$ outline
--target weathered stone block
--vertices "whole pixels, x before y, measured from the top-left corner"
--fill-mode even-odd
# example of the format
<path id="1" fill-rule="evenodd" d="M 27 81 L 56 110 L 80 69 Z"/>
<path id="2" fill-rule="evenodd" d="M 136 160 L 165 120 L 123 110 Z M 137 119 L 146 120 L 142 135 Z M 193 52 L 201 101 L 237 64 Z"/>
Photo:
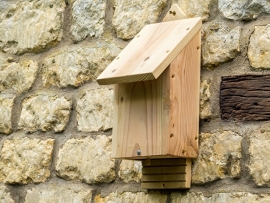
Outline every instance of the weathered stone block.
<path id="1" fill-rule="evenodd" d="M 0 161 L 0 181 L 6 183 L 15 184 L 13 183 L 25 184 L 35 182 L 33 183 L 38 183 L 46 181 L 50 176 L 50 170 L 49 170 L 52 160 L 52 156 L 54 140 L 50 139 L 45 140 L 24 138 L 16 138 L 14 139 L 9 139 L 4 142 L 1 152 Z"/>
<path id="2" fill-rule="evenodd" d="M 140 182 L 142 175 L 142 165 L 141 161 L 140 161 L 122 160 L 118 174 L 119 178 L 125 182 L 129 182 L 135 180 L 133 181 Z"/>
<path id="3" fill-rule="evenodd" d="M 58 187 L 54 186 L 56 187 L 52 187 L 45 189 L 37 189 L 27 190 L 27 193 L 25 199 L 25 203 L 35 203 L 39 202 L 46 203 L 91 203 L 92 194 L 92 190 L 83 190 L 75 189 L 75 190 L 64 186 Z"/>
<path id="4" fill-rule="evenodd" d="M 80 41 L 84 39 L 88 36 L 94 37 L 98 37 L 103 33 L 105 24 L 105 17 L 106 1 L 104 0 L 99 0 L 95 1 L 91 0 L 77 0 L 73 3 L 72 8 L 72 14 L 73 22 L 70 29 L 75 41 Z"/>
<path id="5" fill-rule="evenodd" d="M 178 5 L 181 10 L 185 16 L 186 18 L 201 17 L 202 17 L 202 20 L 205 21 L 208 19 L 210 11 L 209 10 L 209 5 L 211 1 L 212 0 L 178 0 Z"/>
<path id="6" fill-rule="evenodd" d="M 11 114 L 14 103 L 15 96 L 14 95 L 6 94 L 0 94 L 0 129 L 0 133 L 9 134 L 12 132 Z"/>
<path id="7" fill-rule="evenodd" d="M 93 131 L 106 130 L 113 127 L 112 126 L 113 104 L 113 88 L 111 88 L 105 87 L 107 88 L 103 88 L 91 89 L 84 92 L 79 97 L 77 101 L 77 114 L 78 130 L 81 131 L 88 132 Z"/>
<path id="8" fill-rule="evenodd" d="M 114 160 L 111 159 L 111 138 L 104 135 L 99 135 L 95 140 L 89 137 L 82 139 L 71 139 L 66 142 L 60 150 L 58 156 L 56 167 L 57 175 L 65 179 L 70 180 L 74 180 L 78 179 L 89 184 L 95 183 L 112 182 L 115 178 L 115 165 Z"/>
<path id="9" fill-rule="evenodd" d="M 250 41 L 248 49 L 248 56 L 250 63 L 253 68 L 270 68 L 270 24 L 265 25 L 267 26 L 255 26 L 255 29 L 253 33 L 250 38 Z"/>
<path id="10" fill-rule="evenodd" d="M 43 61 L 42 75 L 43 85 L 44 87 L 55 86 L 62 87 L 73 86 L 77 87 L 88 81 L 93 81 L 120 52 L 121 48 L 117 47 L 114 43 L 102 43 L 98 44 L 94 44 L 92 47 L 82 48 L 62 48 L 49 56 Z"/>
<path id="11" fill-rule="evenodd" d="M 210 82 L 206 81 L 208 80 L 204 80 L 201 82 L 200 91 L 200 119 L 206 119 L 210 118 L 212 114 L 211 110 L 210 101 L 210 95 L 211 97 L 210 90 Z"/>
<path id="12" fill-rule="evenodd" d="M 54 95 L 55 96 L 50 96 L 47 94 L 40 94 L 42 93 L 25 98 L 22 102 L 22 110 L 20 119 L 19 124 L 19 128 L 25 130 L 29 132 L 33 132 L 38 130 L 47 131 L 52 130 L 55 132 L 63 132 L 69 120 L 69 116 L 71 107 L 71 102 L 65 98 Z"/>
<path id="13" fill-rule="evenodd" d="M 32 86 L 36 78 L 38 67 L 38 63 L 31 60 L 22 60 L 22 61 L 18 63 L 14 62 L 9 62 L 9 58 L 5 63 L 2 64 L 2 67 L 0 64 L 0 92 L 7 89 L 13 89 L 17 92 L 20 93 L 29 90 Z"/>
<path id="14" fill-rule="evenodd" d="M 263 128 L 258 132 L 254 132 L 250 137 L 250 147 L 249 145 L 250 160 L 249 167 L 250 173 L 253 178 L 255 182 L 258 186 L 265 186 L 270 187 L 270 172 L 269 174 L 270 163 L 269 156 L 268 156 L 270 152 L 269 148 L 270 144 L 270 132 L 268 131 L 263 130 Z"/>
<path id="15" fill-rule="evenodd" d="M 135 193 L 129 192 L 119 193 L 115 192 L 117 193 L 111 193 L 107 196 L 103 198 L 99 195 L 98 194 L 95 198 L 95 202 L 98 203 L 116 202 L 133 203 L 165 203 L 167 199 L 167 195 L 163 195 L 158 193 L 150 193 L 146 194 L 143 192 L 139 192 Z"/>
<path id="16" fill-rule="evenodd" d="M 270 13 L 270 2 L 266 0 L 257 0 L 253 1 L 247 0 L 219 0 L 219 9 L 223 14 L 226 18 L 234 20 L 250 20 L 254 19 L 263 12 Z"/>
<path id="17" fill-rule="evenodd" d="M 5 186 L 1 186 L 0 189 L 0 199 L 1 203 L 15 203 L 15 202 L 11 197 L 11 196 L 9 192 Z"/>
<path id="18" fill-rule="evenodd" d="M 241 27 L 237 26 L 233 28 L 229 28 L 225 23 L 220 24 L 220 23 L 216 24 L 213 24 L 207 27 L 204 31 L 205 31 L 204 36 L 205 40 L 202 41 L 202 58 L 203 66 L 207 68 L 212 68 L 219 65 L 221 63 L 223 63 L 232 59 L 235 58 L 240 51 L 240 41 Z"/>
<path id="19" fill-rule="evenodd" d="M 37 0 L 33 0 L 29 1 L 20 1 L 15 4 L 11 4 L 11 6 L 2 13 L 0 15 L 0 50 L 10 53 L 15 54 L 21 54 L 27 52 L 38 52 L 43 50 L 55 44 L 61 40 L 62 36 L 62 28 L 63 14 L 65 7 L 65 0 L 60 0 L 56 1 L 52 0 L 43 1 Z"/>
<path id="20" fill-rule="evenodd" d="M 160 1 L 152 0 L 140 0 L 136 1 L 124 0 L 115 0 L 115 10 L 112 23 L 116 30 L 118 37 L 124 39 L 130 39 L 134 37 L 145 25 L 153 23 L 157 23 L 156 22 L 161 11 L 166 5 L 167 0 L 158 0 Z"/>
<path id="21" fill-rule="evenodd" d="M 211 133 L 202 133 L 200 136 L 200 141 L 199 154 L 198 158 L 195 162 L 192 172 L 192 183 L 197 184 L 201 184 L 228 177 L 238 178 L 240 176 L 241 168 L 240 164 L 241 154 L 241 145 L 242 137 L 235 133 L 230 131 L 223 131 L 225 132 L 209 134 Z"/>
<path id="22" fill-rule="evenodd" d="M 217 193 L 209 195 L 201 193 L 201 192 L 196 193 L 194 192 L 190 192 L 186 194 L 177 193 L 173 193 L 171 196 L 171 200 L 172 199 L 171 203 L 191 203 L 189 202 L 196 203 L 222 203 L 220 202 L 237 203 L 241 202 L 250 203 L 255 203 L 253 202 L 262 203 L 269 202 L 270 200 L 270 195 L 268 194 L 255 194 L 244 192 L 223 193 Z"/>

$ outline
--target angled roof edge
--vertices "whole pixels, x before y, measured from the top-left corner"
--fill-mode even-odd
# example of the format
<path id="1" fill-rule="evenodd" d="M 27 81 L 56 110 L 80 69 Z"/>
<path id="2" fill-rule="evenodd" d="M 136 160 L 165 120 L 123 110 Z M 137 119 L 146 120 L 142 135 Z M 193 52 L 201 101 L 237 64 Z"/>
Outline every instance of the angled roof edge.
<path id="1" fill-rule="evenodd" d="M 190 41 L 200 30 L 202 25 L 202 21 L 201 18 L 190 18 L 180 20 L 165 22 L 154 24 L 146 25 L 133 39 L 111 63 L 98 77 L 97 81 L 100 85 L 133 82 L 157 79 L 172 61 Z"/>

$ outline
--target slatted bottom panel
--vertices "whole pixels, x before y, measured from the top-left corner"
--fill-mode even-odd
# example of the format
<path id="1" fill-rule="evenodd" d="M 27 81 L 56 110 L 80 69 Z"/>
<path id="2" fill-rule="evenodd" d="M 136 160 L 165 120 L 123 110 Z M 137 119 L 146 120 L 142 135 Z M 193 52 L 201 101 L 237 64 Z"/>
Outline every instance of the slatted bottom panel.
<path id="1" fill-rule="evenodd" d="M 147 159 L 142 161 L 143 168 L 142 171 L 141 188 L 146 189 L 173 189 L 190 188 L 191 178 L 191 159 Z"/>

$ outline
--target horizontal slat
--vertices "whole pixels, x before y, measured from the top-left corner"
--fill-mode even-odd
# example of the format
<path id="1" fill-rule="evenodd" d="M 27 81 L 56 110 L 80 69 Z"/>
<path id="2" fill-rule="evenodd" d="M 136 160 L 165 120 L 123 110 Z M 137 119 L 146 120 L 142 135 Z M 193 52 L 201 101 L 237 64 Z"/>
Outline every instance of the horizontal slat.
<path id="1" fill-rule="evenodd" d="M 141 184 L 141 188 L 144 189 L 163 189 L 180 188 L 189 188 L 186 186 L 186 182 L 153 182 L 149 183 L 149 182 L 146 183 L 142 182 Z"/>
<path id="2" fill-rule="evenodd" d="M 177 158 L 173 159 L 150 159 L 142 160 L 142 165 L 145 166 L 171 166 L 169 165 L 174 166 L 178 166 L 182 165 L 185 166 L 186 164 L 186 159 L 182 159 Z"/>
<path id="3" fill-rule="evenodd" d="M 151 182 L 168 181 L 185 181 L 186 179 L 186 174 L 184 173 L 182 174 L 165 174 L 149 175 L 143 175 L 141 181 L 144 182 Z"/>
<path id="4" fill-rule="evenodd" d="M 143 167 L 142 169 L 142 173 L 143 175 L 150 174 L 164 174 L 181 173 L 185 173 L 186 171 L 186 166 L 163 166 L 161 167 Z"/>

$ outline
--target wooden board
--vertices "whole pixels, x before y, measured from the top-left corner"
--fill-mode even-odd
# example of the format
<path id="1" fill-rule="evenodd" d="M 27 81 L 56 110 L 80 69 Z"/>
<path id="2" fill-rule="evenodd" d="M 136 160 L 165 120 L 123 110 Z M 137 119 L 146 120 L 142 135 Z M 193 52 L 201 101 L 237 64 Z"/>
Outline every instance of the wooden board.
<path id="1" fill-rule="evenodd" d="M 237 76 L 229 76 L 223 77 L 220 86 L 220 104 L 221 118 L 226 120 L 231 119 L 242 121 L 259 121 L 270 120 L 270 75 L 241 75 Z"/>
<path id="2" fill-rule="evenodd" d="M 178 20 L 186 18 L 185 14 L 183 12 L 179 7 L 177 4 L 173 4 L 168 12 L 165 16 L 163 20 L 163 22 L 170 21 Z"/>
<path id="3" fill-rule="evenodd" d="M 119 84 L 115 85 L 114 104 L 113 142 L 112 153 L 112 158 L 137 159 L 145 159 L 148 157 L 157 156 L 176 157 L 183 157 L 196 158 L 198 154 L 198 139 L 199 117 L 199 97 L 200 75 L 200 31 L 195 36 L 173 61 L 170 65 L 161 75 L 158 79 L 154 80 Z M 136 153 L 140 151 L 139 155 Z"/>
<path id="4" fill-rule="evenodd" d="M 162 189 L 185 188 L 190 188 L 191 180 L 191 159 L 175 159 L 174 158 L 175 162 L 167 161 L 167 159 L 163 159 L 153 160 L 151 159 L 150 161 L 148 160 L 146 165 L 143 164 L 142 172 L 141 187 L 145 189 Z M 177 165 L 174 163 L 179 163 L 182 164 L 177 166 Z M 173 165 L 168 165 L 171 163 Z M 172 160 L 174 159 L 170 159 L 168 160 Z"/>
<path id="5" fill-rule="evenodd" d="M 103 85 L 110 84 L 134 82 L 157 79 L 166 68 L 173 60 L 185 47 L 196 34 L 200 31 L 202 24 L 201 18 L 191 18 L 187 19 L 179 20 L 148 25 L 144 27 L 124 49 L 101 74 L 97 79 L 98 83 Z"/>

